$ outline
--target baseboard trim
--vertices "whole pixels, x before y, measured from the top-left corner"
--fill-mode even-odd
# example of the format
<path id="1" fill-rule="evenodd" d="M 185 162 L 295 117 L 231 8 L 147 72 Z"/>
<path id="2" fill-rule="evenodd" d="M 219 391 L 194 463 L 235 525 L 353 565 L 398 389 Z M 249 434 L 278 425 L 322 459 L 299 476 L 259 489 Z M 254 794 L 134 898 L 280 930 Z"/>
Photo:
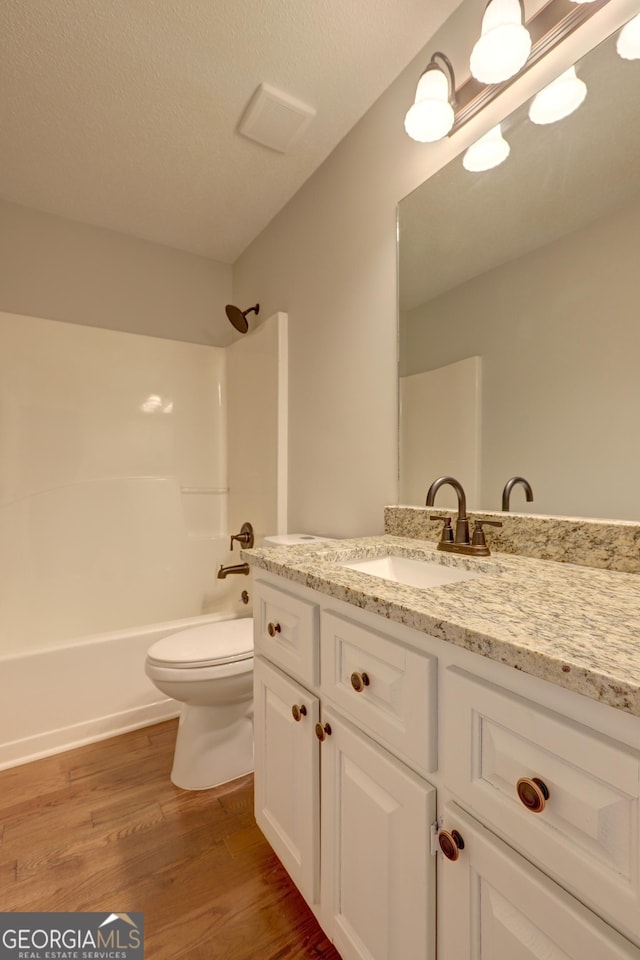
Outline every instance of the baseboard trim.
<path id="1" fill-rule="evenodd" d="M 0 745 L 0 770 L 23 764 L 121 734 L 179 716 L 181 705 L 174 700 L 166 698 L 165 699 L 130 710 L 98 718 Z"/>

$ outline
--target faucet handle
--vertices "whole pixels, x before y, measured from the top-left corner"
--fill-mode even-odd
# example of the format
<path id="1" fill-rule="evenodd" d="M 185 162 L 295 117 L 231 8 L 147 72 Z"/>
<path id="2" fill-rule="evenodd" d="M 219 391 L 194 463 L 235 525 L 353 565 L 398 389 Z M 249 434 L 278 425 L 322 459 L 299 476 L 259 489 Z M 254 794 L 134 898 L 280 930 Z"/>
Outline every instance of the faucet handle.
<path id="1" fill-rule="evenodd" d="M 234 541 L 237 541 L 248 549 L 252 548 L 254 544 L 254 534 L 252 525 L 248 522 L 246 522 L 242 525 L 240 534 L 232 535 L 230 538 L 230 550 L 233 550 Z"/>
<path id="2" fill-rule="evenodd" d="M 486 541 L 483 526 L 488 525 L 498 527 L 502 527 L 503 525 L 502 521 L 480 520 L 475 522 L 474 530 L 472 540 L 472 545 L 477 546 L 486 546 Z"/>
<path id="3" fill-rule="evenodd" d="M 443 527 L 440 539 L 440 542 L 454 542 L 454 533 L 451 525 L 452 517 L 443 517 L 434 515 L 430 515 L 429 520 L 442 521 L 443 523 Z"/>

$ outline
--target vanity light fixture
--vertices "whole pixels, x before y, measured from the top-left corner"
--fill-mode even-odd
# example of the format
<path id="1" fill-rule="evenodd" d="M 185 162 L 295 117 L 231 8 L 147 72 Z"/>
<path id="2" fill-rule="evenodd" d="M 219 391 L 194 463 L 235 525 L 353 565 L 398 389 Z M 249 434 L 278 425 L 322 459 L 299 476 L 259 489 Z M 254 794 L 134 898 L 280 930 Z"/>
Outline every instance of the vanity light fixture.
<path id="1" fill-rule="evenodd" d="M 531 37 L 524 23 L 524 7 L 523 0 L 489 0 L 483 16 L 481 34 L 471 53 L 470 66 L 472 76 L 483 83 L 491 84 L 503 82 L 518 73 L 525 64 L 530 54 L 532 42 Z"/>
<path id="2" fill-rule="evenodd" d="M 618 53 L 621 58 L 629 60 L 640 59 L 640 13 L 635 16 L 623 27 L 618 36 L 616 47 Z"/>
<path id="3" fill-rule="evenodd" d="M 448 58 L 441 52 L 434 53 L 418 83 L 414 103 L 406 114 L 404 123 L 407 134 L 415 140 L 425 143 L 438 141 L 448 134 L 454 134 L 497 97 L 524 72 L 532 68 L 604 7 L 611 0 L 547 0 L 526 22 L 524 0 L 488 0 L 482 20 L 482 34 L 474 46 L 470 59 L 471 75 L 456 89 L 453 67 Z M 620 56 L 630 59 L 640 58 L 640 13 L 620 31 L 618 49 Z M 567 115 L 584 100 L 585 88 L 577 78 L 573 78 L 573 98 L 577 101 L 567 112 L 536 123 L 548 123 Z M 567 93 L 570 86 L 569 82 L 562 90 Z M 583 91 L 579 99 L 577 90 Z"/>
<path id="4" fill-rule="evenodd" d="M 443 138 L 452 128 L 454 121 L 454 109 L 455 77 L 451 61 L 442 52 L 434 52 L 418 83 L 414 103 L 407 112 L 404 123 L 405 130 L 410 137 L 419 142 L 434 142 Z M 438 63 L 436 58 L 441 60 L 444 68 Z"/>
<path id="5" fill-rule="evenodd" d="M 553 123 L 570 115 L 581 105 L 587 95 L 587 88 L 585 83 L 577 77 L 575 67 L 572 66 L 553 81 L 536 94 L 531 103 L 529 111 L 529 118 L 534 124 L 543 125 Z"/>
<path id="6" fill-rule="evenodd" d="M 507 141 L 503 138 L 500 124 L 494 127 L 468 148 L 463 157 L 463 167 L 470 172 L 481 172 L 494 168 L 506 160 L 510 152 L 510 147 Z"/>

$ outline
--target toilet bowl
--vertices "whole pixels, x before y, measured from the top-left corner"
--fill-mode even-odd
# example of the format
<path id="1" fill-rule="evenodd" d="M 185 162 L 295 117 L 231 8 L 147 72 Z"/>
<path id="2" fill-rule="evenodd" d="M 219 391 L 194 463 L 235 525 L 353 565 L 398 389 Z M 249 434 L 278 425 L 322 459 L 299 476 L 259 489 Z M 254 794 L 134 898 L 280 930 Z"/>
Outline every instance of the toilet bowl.
<path id="1" fill-rule="evenodd" d="M 208 789 L 253 771 L 253 618 L 216 620 L 173 634 L 158 641 L 148 649 L 144 672 L 159 690 L 182 704 L 171 775 L 172 783 L 186 790 Z"/>
<path id="2" fill-rule="evenodd" d="M 219 619 L 170 635 L 155 642 L 148 650 L 145 662 L 145 673 L 159 690 L 182 704 L 171 775 L 172 782 L 184 790 L 202 790 L 217 786 L 253 771 L 253 618 L 239 619 Z M 264 547 L 291 546 L 331 539 L 304 534 L 290 534 L 264 538 Z"/>

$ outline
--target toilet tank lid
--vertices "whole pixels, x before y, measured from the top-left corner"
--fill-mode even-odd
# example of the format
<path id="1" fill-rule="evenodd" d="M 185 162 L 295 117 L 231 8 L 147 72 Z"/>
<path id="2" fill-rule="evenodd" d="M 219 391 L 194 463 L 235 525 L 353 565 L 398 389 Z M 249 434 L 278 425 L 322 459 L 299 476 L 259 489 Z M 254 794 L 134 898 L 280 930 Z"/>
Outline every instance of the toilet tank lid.
<path id="1" fill-rule="evenodd" d="M 327 537 L 309 534 L 283 534 L 279 535 L 271 535 L 265 536 L 263 541 L 265 546 L 287 546 L 302 545 L 315 542 L 334 542 L 334 538 Z"/>
<path id="2" fill-rule="evenodd" d="M 147 655 L 149 659 L 157 663 L 179 667 L 192 667 L 235 662 L 251 658 L 253 654 L 253 618 L 236 618 L 226 620 L 212 621 L 171 634 L 155 642 L 149 649 Z"/>

